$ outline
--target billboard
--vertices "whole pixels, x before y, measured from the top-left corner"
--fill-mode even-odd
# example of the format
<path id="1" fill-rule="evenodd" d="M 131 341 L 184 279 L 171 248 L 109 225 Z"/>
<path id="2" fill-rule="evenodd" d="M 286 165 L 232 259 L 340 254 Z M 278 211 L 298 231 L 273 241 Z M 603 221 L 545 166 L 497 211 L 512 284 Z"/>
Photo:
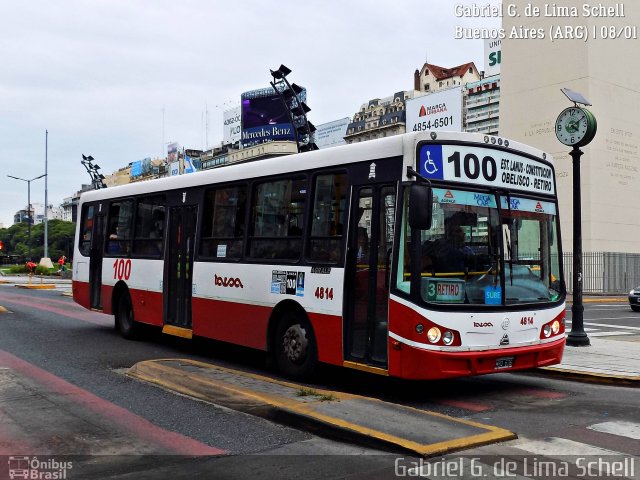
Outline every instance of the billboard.
<path id="1" fill-rule="evenodd" d="M 178 160 L 178 156 L 179 144 L 177 143 L 169 143 L 167 146 L 167 162 L 170 163 L 174 162 Z"/>
<path id="2" fill-rule="evenodd" d="M 484 44 L 484 54 L 485 76 L 486 77 L 500 74 L 501 60 L 501 39 L 485 39 Z"/>
<path id="3" fill-rule="evenodd" d="M 244 147 L 275 140 L 295 140 L 295 133 L 289 119 L 289 114 L 279 95 L 268 90 L 257 91 L 243 93 L 241 101 L 241 121 L 242 127 L 241 140 Z"/>
<path id="4" fill-rule="evenodd" d="M 148 157 L 140 161 L 135 161 L 131 163 L 131 171 L 130 175 L 132 178 L 142 176 L 148 175 L 151 171 L 151 158 Z"/>
<path id="5" fill-rule="evenodd" d="M 462 109 L 463 101 L 462 86 L 436 92 L 412 99 L 406 100 L 406 132 L 419 131 L 443 130 L 448 131 L 462 131 Z"/>
<path id="6" fill-rule="evenodd" d="M 323 124 L 318 125 L 315 134 L 315 142 L 319 149 L 332 147 L 346 144 L 343 137 L 346 135 L 347 127 L 350 122 L 350 117 L 344 118 Z"/>
<path id="7" fill-rule="evenodd" d="M 223 144 L 234 144 L 240 141 L 241 137 L 241 131 L 242 127 L 241 122 L 241 107 L 239 106 L 223 112 Z"/>

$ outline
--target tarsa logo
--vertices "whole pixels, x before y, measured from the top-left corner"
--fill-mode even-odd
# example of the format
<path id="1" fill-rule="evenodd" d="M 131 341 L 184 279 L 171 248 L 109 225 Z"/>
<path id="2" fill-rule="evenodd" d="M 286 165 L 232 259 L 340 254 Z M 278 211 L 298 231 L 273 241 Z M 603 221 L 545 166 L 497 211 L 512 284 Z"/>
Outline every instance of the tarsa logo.
<path id="1" fill-rule="evenodd" d="M 490 322 L 473 322 L 473 326 L 476 328 L 489 327 L 493 327 L 493 324 Z"/>
<path id="2" fill-rule="evenodd" d="M 214 275 L 214 282 L 216 286 L 241 288 L 244 288 L 242 283 L 239 278 L 227 277 L 221 277 L 217 275 Z"/>

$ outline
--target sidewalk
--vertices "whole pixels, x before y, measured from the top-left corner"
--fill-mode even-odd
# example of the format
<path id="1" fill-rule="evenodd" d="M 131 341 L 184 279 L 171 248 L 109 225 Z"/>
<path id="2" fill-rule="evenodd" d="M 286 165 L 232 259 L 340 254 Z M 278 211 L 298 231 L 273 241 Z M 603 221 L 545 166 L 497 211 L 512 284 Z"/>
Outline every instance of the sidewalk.
<path id="1" fill-rule="evenodd" d="M 546 372 L 573 379 L 611 384 L 640 386 L 640 315 L 638 315 L 637 335 L 621 337 L 610 337 L 606 339 L 594 337 L 590 337 L 591 346 L 581 347 L 566 346 L 561 364 L 541 369 Z M 626 294 L 618 295 L 584 295 L 583 304 L 591 304 L 595 303 L 608 304 L 618 303 L 623 304 L 628 304 L 628 298 Z M 570 312 L 572 302 L 572 295 L 567 295 L 567 308 Z"/>
<path id="2" fill-rule="evenodd" d="M 591 346 L 579 347 L 566 346 L 561 364 L 540 369 L 546 372 L 569 378 L 588 381 L 606 383 L 626 386 L 631 385 L 640 387 L 640 329 L 637 336 L 626 337 L 622 340 L 595 338 L 590 338 Z"/>

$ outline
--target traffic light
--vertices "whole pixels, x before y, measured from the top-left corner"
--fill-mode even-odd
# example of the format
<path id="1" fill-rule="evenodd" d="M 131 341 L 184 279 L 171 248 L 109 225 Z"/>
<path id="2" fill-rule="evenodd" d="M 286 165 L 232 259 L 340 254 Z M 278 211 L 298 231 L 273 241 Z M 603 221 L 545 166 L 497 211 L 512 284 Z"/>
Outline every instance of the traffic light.
<path id="1" fill-rule="evenodd" d="M 0 251 L 2 251 L 4 247 L 2 240 L 0 240 Z"/>

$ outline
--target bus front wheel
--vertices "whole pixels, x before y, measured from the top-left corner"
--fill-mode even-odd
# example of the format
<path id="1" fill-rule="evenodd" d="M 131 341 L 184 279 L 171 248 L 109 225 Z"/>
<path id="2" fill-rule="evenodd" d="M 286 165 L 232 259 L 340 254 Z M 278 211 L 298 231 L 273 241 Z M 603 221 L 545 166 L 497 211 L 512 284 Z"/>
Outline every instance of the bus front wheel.
<path id="1" fill-rule="evenodd" d="M 124 293 L 119 297 L 115 313 L 115 318 L 116 328 L 125 339 L 137 339 L 138 331 L 137 325 L 134 319 L 132 303 L 128 293 Z"/>
<path id="2" fill-rule="evenodd" d="M 279 369 L 286 376 L 297 379 L 307 378 L 311 376 L 317 365 L 317 348 L 313 331 L 309 322 L 303 315 L 292 313 L 287 313 L 280 320 L 276 331 L 275 346 L 276 361 Z"/>

